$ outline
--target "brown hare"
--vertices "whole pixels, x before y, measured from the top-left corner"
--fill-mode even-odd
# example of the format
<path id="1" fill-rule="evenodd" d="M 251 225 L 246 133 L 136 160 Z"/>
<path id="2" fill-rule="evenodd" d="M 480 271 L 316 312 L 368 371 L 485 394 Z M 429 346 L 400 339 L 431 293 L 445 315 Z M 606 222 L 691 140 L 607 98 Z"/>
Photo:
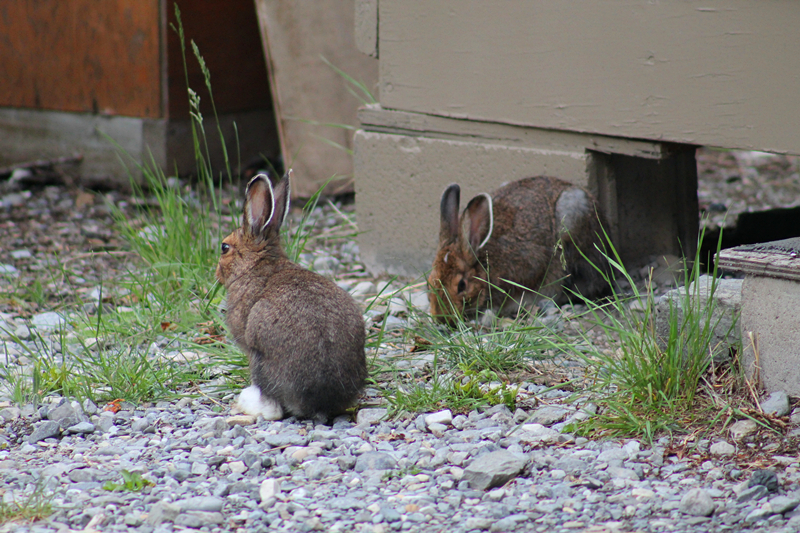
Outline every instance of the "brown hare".
<path id="1" fill-rule="evenodd" d="M 365 354 L 365 324 L 359 307 L 350 295 L 331 281 L 290 262 L 281 246 L 280 229 L 289 209 L 291 170 L 273 187 L 266 175 L 260 173 L 247 184 L 242 226 L 223 239 L 216 277 L 227 289 L 227 324 L 232 337 L 248 357 L 252 385 L 243 390 L 237 402 L 240 409 L 246 413 L 274 420 L 290 415 L 306 418 L 323 419 L 342 412 L 354 403 L 363 387 L 367 374 Z"/>
<path id="2" fill-rule="evenodd" d="M 560 303 L 566 302 L 571 290 L 589 298 L 598 297 L 609 288 L 606 279 L 592 264 L 607 272 L 607 261 L 595 246 L 603 243 L 601 222 L 598 218 L 595 199 L 585 190 L 567 182 L 552 177 L 530 177 L 503 185 L 491 195 L 484 193 L 474 197 L 459 216 L 460 188 L 456 183 L 448 186 L 441 197 L 439 246 L 428 281 L 431 313 L 438 321 L 452 323 L 456 316 L 472 317 L 480 310 L 491 309 L 495 314 L 506 315 L 513 314 L 542 298 L 551 298 Z"/>

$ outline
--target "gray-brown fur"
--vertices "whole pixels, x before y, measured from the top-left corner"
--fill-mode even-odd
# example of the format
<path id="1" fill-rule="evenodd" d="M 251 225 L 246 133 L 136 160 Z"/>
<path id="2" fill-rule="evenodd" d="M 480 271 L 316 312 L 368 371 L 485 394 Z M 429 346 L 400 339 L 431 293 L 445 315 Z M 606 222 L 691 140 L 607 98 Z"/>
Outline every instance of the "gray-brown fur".
<path id="1" fill-rule="evenodd" d="M 491 210 L 485 194 L 472 199 L 459 216 L 459 188 L 453 184 L 444 191 L 440 207 L 440 244 L 429 279 L 431 314 L 442 321 L 450 321 L 455 314 L 473 315 L 477 310 L 490 308 L 504 314 L 514 313 L 522 303 L 548 296 L 562 302 L 566 300 L 565 287 L 592 299 L 609 289 L 602 275 L 583 258 L 579 250 L 594 264 L 606 269 L 607 261 L 594 245 L 602 243 L 602 230 L 593 198 L 589 193 L 567 182 L 552 177 L 531 177 L 508 183 L 491 194 Z M 491 233 L 486 241 L 485 236 L 491 226 Z M 562 252 L 556 248 L 560 241 Z"/>
<path id="2" fill-rule="evenodd" d="M 315 418 L 339 414 L 354 403 L 363 387 L 367 374 L 364 346 L 365 328 L 360 309 L 353 299 L 334 283 L 289 261 L 280 244 L 280 228 L 289 203 L 289 175 L 275 185 L 274 194 L 266 176 L 258 175 L 248 184 L 242 226 L 223 240 L 223 251 L 215 276 L 227 289 L 227 322 L 230 334 L 249 358 L 251 381 L 260 389 L 262 397 L 276 400 L 286 413 L 308 418 Z M 275 199 L 273 208 L 271 200 L 272 193 Z"/>

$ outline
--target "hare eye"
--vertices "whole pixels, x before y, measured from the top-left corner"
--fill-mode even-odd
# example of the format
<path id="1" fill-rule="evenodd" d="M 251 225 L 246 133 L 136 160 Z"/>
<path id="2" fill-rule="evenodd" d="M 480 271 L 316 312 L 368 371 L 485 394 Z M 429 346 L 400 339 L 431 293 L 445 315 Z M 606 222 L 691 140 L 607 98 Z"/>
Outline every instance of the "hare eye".
<path id="1" fill-rule="evenodd" d="M 460 293 L 464 292 L 466 289 L 466 283 L 463 279 L 459 281 L 457 287 L 457 292 Z"/>
<path id="2" fill-rule="evenodd" d="M 224 254 L 228 252 L 230 248 L 230 246 L 226 243 L 223 242 L 221 245 L 221 250 L 222 254 Z"/>

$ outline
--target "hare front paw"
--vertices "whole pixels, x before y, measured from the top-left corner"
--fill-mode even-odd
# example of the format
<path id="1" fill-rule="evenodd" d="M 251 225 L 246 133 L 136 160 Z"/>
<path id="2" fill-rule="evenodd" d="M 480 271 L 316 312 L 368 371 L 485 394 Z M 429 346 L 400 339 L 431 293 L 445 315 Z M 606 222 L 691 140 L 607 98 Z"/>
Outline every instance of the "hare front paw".
<path id="1" fill-rule="evenodd" d="M 283 418 L 283 410 L 278 402 L 270 398 L 263 398 L 260 389 L 255 385 L 251 385 L 242 391 L 237 401 L 237 406 L 243 413 L 255 416 L 261 415 L 266 420 L 279 420 Z"/>

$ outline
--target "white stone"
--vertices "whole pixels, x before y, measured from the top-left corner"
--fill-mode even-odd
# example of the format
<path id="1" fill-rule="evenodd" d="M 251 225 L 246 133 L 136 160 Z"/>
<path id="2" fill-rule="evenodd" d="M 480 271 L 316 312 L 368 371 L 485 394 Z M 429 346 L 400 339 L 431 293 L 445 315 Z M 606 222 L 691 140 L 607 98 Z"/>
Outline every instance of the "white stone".
<path id="1" fill-rule="evenodd" d="M 25 259 L 30 258 L 32 257 L 32 253 L 27 249 L 22 249 L 18 250 L 10 251 L 10 255 L 15 259 Z"/>
<path id="2" fill-rule="evenodd" d="M 735 447 L 726 441 L 720 441 L 715 443 L 711 446 L 709 450 L 712 455 L 717 455 L 722 456 L 734 454 L 736 450 Z"/>
<path id="3" fill-rule="evenodd" d="M 434 413 L 429 414 L 425 416 L 425 424 L 429 427 L 433 424 L 451 425 L 453 419 L 452 412 L 448 409 L 446 409 L 441 411 Z"/>
<path id="4" fill-rule="evenodd" d="M 631 490 L 631 496 L 632 496 L 639 500 L 651 499 L 655 496 L 655 492 L 651 490 L 643 488 L 638 487 Z"/>
<path id="5" fill-rule="evenodd" d="M 243 414 L 239 415 L 235 415 L 231 416 L 226 419 L 226 423 L 231 427 L 238 425 L 245 426 L 255 424 L 256 420 L 256 417 L 252 415 Z"/>
<path id="6" fill-rule="evenodd" d="M 717 506 L 707 491 L 697 488 L 689 490 L 681 499 L 679 508 L 682 513 L 694 516 L 710 516 L 715 510 Z"/>
<path id="7" fill-rule="evenodd" d="M 35 328 L 45 330 L 62 329 L 66 324 L 66 320 L 61 314 L 54 312 L 46 312 L 35 315 L 31 318 L 31 325 L 37 327 Z"/>
<path id="8" fill-rule="evenodd" d="M 351 291 L 351 295 L 355 298 L 362 298 L 376 294 L 377 291 L 374 283 L 370 281 L 362 281 L 357 284 Z"/>
<path id="9" fill-rule="evenodd" d="M 280 494 L 281 490 L 280 483 L 278 479 L 270 478 L 266 478 L 262 483 L 259 491 L 262 503 L 271 498 L 276 497 Z"/>
<path id="10" fill-rule="evenodd" d="M 241 474 L 247 471 L 247 467 L 243 461 L 233 461 L 228 465 L 232 473 L 236 473 Z"/>
<path id="11" fill-rule="evenodd" d="M 737 441 L 757 431 L 759 425 L 754 421 L 749 419 L 745 419 L 736 422 L 728 429 L 733 440 Z"/>
<path id="12" fill-rule="evenodd" d="M 447 426 L 443 424 L 434 423 L 428 425 L 428 429 L 435 437 L 439 438 L 443 437 L 448 428 Z"/>
<path id="13" fill-rule="evenodd" d="M 191 473 L 194 475 L 204 475 L 208 472 L 209 468 L 207 464 L 197 461 L 192 463 L 191 468 Z"/>
<path id="14" fill-rule="evenodd" d="M 388 409 L 384 408 L 365 408 L 358 411 L 356 422 L 358 424 L 374 424 L 385 418 L 388 413 Z"/>

